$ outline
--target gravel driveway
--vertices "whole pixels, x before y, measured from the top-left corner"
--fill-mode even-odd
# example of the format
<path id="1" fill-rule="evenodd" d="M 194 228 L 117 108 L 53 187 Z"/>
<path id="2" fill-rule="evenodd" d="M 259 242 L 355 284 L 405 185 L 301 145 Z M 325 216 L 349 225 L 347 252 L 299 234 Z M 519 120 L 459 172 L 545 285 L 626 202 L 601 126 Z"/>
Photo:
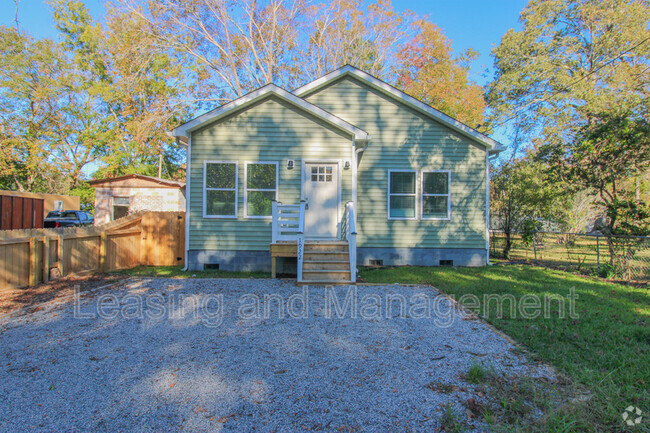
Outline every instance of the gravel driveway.
<path id="1" fill-rule="evenodd" d="M 47 306 L 29 314 L 17 313 L 0 320 L 0 432 L 40 431 L 145 432 L 294 431 L 435 431 L 447 406 L 464 415 L 463 401 L 476 397 L 472 386 L 460 379 L 474 363 L 489 365 L 505 376 L 549 376 L 550 371 L 525 359 L 509 342 L 478 321 L 463 317 L 446 298 L 442 302 L 433 288 L 418 286 L 357 286 L 356 293 L 345 286 L 327 289 L 320 287 L 302 288 L 284 280 L 193 279 L 131 279 L 110 288 L 83 295 L 80 301 Z M 452 384 L 451 393 L 436 391 L 430 383 Z M 478 419 L 467 419 L 475 432 L 487 429 Z"/>

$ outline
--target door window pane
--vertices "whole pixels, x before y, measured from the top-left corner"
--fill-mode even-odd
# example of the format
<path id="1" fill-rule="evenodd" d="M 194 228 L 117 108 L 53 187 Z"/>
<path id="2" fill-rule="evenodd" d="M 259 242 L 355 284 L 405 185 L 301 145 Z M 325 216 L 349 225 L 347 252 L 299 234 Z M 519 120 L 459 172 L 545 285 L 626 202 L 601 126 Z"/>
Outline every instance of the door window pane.
<path id="1" fill-rule="evenodd" d="M 312 166 L 311 171 L 311 182 L 333 182 L 333 166 Z"/>

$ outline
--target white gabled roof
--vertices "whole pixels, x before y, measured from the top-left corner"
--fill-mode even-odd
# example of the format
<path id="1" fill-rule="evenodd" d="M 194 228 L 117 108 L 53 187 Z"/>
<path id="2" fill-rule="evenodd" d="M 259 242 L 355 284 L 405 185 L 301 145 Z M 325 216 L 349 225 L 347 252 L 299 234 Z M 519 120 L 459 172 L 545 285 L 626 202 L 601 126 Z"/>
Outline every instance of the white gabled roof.
<path id="1" fill-rule="evenodd" d="M 426 115 L 448 126 L 452 129 L 462 134 L 487 147 L 491 153 L 496 153 L 505 150 L 505 146 L 484 134 L 441 112 L 381 80 L 361 70 L 350 65 L 346 65 L 340 68 L 296 89 L 292 92 L 300 97 L 313 92 L 325 86 L 329 83 L 338 78 L 345 75 L 351 75 L 367 83 L 375 89 L 413 108 L 417 111 Z"/>
<path id="2" fill-rule="evenodd" d="M 193 119 L 179 126 L 172 131 L 172 135 L 176 137 L 188 137 L 188 133 L 192 132 L 208 122 L 212 122 L 224 117 L 232 112 L 233 110 L 242 109 L 248 106 L 252 105 L 271 94 L 276 96 L 280 99 L 315 116 L 334 127 L 347 132 L 354 136 L 355 141 L 366 141 L 370 140 L 370 135 L 361 129 L 317 106 L 308 102 L 294 94 L 283 89 L 273 84 L 268 84 L 250 93 L 221 106 L 211 111 Z"/>

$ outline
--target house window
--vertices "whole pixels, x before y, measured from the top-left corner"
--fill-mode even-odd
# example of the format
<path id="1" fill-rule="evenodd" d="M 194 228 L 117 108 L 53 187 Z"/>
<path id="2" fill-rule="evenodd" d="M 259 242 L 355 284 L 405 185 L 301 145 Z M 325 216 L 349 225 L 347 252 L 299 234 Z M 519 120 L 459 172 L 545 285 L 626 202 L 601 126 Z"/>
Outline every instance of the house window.
<path id="1" fill-rule="evenodd" d="M 115 220 L 127 216 L 129 212 L 130 201 L 129 197 L 113 197 L 113 220 Z"/>
<path id="2" fill-rule="evenodd" d="M 311 166 L 311 181 L 316 182 L 333 182 L 333 170 L 332 166 Z"/>
<path id="3" fill-rule="evenodd" d="M 421 215 L 422 219 L 428 219 L 432 220 L 439 219 L 450 219 L 450 171 L 424 171 L 422 174 L 422 180 Z"/>
<path id="4" fill-rule="evenodd" d="M 272 201 L 277 200 L 278 166 L 277 162 L 255 162 L 253 163 L 246 163 L 245 170 L 245 217 L 254 218 L 270 218 L 272 214 Z"/>
<path id="5" fill-rule="evenodd" d="M 416 219 L 416 171 L 389 171 L 389 184 L 388 205 L 389 219 Z"/>
<path id="6" fill-rule="evenodd" d="M 237 163 L 224 161 L 204 161 L 204 172 L 203 217 L 229 218 L 236 218 L 237 214 Z"/>
<path id="7" fill-rule="evenodd" d="M 59 200 L 54 200 L 54 211 L 62 211 L 63 209 L 63 201 Z"/>

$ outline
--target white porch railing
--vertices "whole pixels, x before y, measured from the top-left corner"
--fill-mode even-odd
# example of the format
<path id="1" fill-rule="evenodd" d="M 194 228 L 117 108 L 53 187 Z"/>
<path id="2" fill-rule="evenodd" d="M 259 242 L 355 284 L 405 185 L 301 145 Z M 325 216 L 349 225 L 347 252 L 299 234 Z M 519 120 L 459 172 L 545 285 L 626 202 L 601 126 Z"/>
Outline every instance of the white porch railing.
<path id="1" fill-rule="evenodd" d="M 356 282 L 357 259 L 356 236 L 357 237 L 355 219 L 355 202 L 347 202 L 341 222 L 341 240 L 347 240 L 349 252 L 350 268 L 351 282 Z"/>
<path id="2" fill-rule="evenodd" d="M 276 243 L 280 241 L 297 241 L 299 236 L 304 233 L 305 202 L 302 200 L 300 204 L 292 205 L 284 205 L 280 202 L 272 202 L 272 243 Z"/>
<path id="3" fill-rule="evenodd" d="M 297 281 L 302 281 L 304 249 L 304 220 L 306 203 L 303 201 L 297 205 L 283 205 L 282 203 L 274 201 L 272 204 L 272 243 L 276 243 L 280 241 L 295 241 L 297 244 Z"/>

